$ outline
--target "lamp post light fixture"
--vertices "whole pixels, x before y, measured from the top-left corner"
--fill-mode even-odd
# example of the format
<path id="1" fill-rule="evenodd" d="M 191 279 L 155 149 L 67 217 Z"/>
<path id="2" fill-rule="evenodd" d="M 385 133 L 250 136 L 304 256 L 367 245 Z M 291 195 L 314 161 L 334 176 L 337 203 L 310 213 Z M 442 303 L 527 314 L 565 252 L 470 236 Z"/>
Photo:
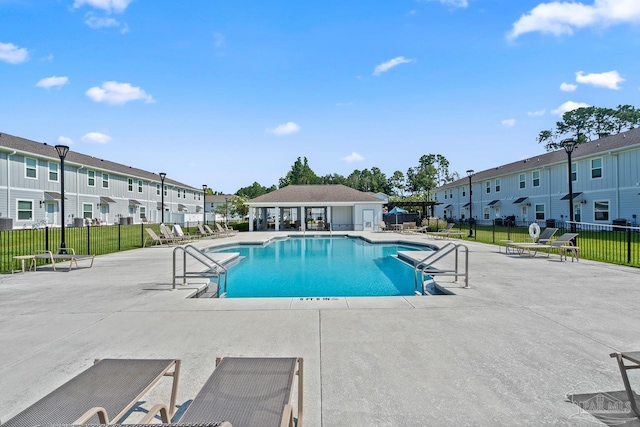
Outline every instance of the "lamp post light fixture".
<path id="1" fill-rule="evenodd" d="M 206 200 L 207 188 L 208 188 L 206 184 L 204 184 L 202 185 L 203 193 L 203 226 L 206 222 Z"/>
<path id="2" fill-rule="evenodd" d="M 472 177 L 474 174 L 474 170 L 467 170 L 466 172 L 468 176 L 469 180 L 469 233 L 468 237 L 473 239 L 473 226 L 472 205 Z"/>
<path id="3" fill-rule="evenodd" d="M 59 156 L 60 160 L 60 168 L 61 202 L 61 240 L 59 252 L 61 254 L 67 254 L 65 236 L 65 197 L 64 193 L 65 189 L 65 183 L 64 179 L 65 173 L 64 162 L 65 158 L 69 151 L 69 147 L 64 145 L 57 145 L 53 148 L 55 148 Z"/>
<path id="4" fill-rule="evenodd" d="M 574 220 L 573 190 L 572 183 L 572 154 L 577 144 L 577 140 L 570 138 L 568 138 L 561 141 L 561 144 L 567 154 L 568 160 L 568 169 L 569 209 L 569 217 L 570 229 L 572 233 L 575 233 L 576 227 Z"/>
<path id="5" fill-rule="evenodd" d="M 164 182 L 166 175 L 166 173 L 162 172 L 163 173 L 159 173 L 159 175 L 161 179 L 161 224 L 164 224 Z"/>

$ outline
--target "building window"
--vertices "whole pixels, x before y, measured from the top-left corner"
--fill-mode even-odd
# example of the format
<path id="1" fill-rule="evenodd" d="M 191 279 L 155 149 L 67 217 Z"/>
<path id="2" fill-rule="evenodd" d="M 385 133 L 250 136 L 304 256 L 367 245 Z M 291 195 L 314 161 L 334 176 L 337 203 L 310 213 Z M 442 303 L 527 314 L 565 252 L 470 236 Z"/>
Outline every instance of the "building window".
<path id="1" fill-rule="evenodd" d="M 532 174 L 532 186 L 535 187 L 539 187 L 540 185 L 540 172 L 538 171 L 533 171 Z"/>
<path id="2" fill-rule="evenodd" d="M 161 186 L 160 184 L 156 184 L 156 195 L 160 195 L 161 193 Z"/>
<path id="3" fill-rule="evenodd" d="M 143 191 L 143 182 L 142 180 L 138 180 L 137 182 L 138 186 L 138 193 L 142 193 Z"/>
<path id="4" fill-rule="evenodd" d="M 490 209 L 489 207 L 485 207 L 484 209 L 483 216 L 484 220 L 489 220 L 490 218 Z"/>
<path id="5" fill-rule="evenodd" d="M 32 158 L 25 158 L 25 176 L 26 178 L 30 178 L 37 179 L 37 160 Z"/>
<path id="6" fill-rule="evenodd" d="M 609 221 L 609 201 L 594 201 L 594 219 L 597 221 Z"/>
<path id="7" fill-rule="evenodd" d="M 17 219 L 25 221 L 33 220 L 34 216 L 33 215 L 33 201 L 19 200 L 17 202 Z"/>
<path id="8" fill-rule="evenodd" d="M 525 189 L 526 187 L 526 175 L 524 174 L 520 174 L 519 177 L 519 188 L 521 189 Z"/>
<path id="9" fill-rule="evenodd" d="M 102 173 L 102 188 L 109 188 L 109 174 L 105 173 Z"/>
<path id="10" fill-rule="evenodd" d="M 94 187 L 95 185 L 95 171 L 88 170 L 87 173 L 87 179 L 88 177 L 87 185 L 90 187 Z"/>
<path id="11" fill-rule="evenodd" d="M 139 209 L 140 219 L 144 221 L 146 220 L 146 207 L 142 206 L 140 206 Z"/>
<path id="12" fill-rule="evenodd" d="M 571 180 L 573 181 L 577 181 L 577 165 L 576 163 L 572 163 L 571 166 Z"/>
<path id="13" fill-rule="evenodd" d="M 93 218 L 93 204 L 89 203 L 83 203 L 83 218 L 89 218 L 89 219 Z"/>
<path id="14" fill-rule="evenodd" d="M 164 188 L 164 196 L 166 197 L 168 194 L 168 190 L 166 186 Z"/>
<path id="15" fill-rule="evenodd" d="M 465 197 L 466 195 L 466 186 L 463 186 L 462 189 L 462 197 Z"/>
<path id="16" fill-rule="evenodd" d="M 449 191 L 449 198 L 452 199 L 453 199 L 453 191 L 451 188 Z"/>
<path id="17" fill-rule="evenodd" d="M 133 192 L 133 180 L 132 178 L 128 178 L 127 183 L 128 181 L 128 190 L 129 192 Z"/>
<path id="18" fill-rule="evenodd" d="M 545 205 L 543 204 L 536 204 L 535 207 L 535 214 L 536 220 L 545 220 Z"/>
<path id="19" fill-rule="evenodd" d="M 445 189 L 444 195 L 444 199 L 447 200 L 448 196 L 448 194 L 446 190 Z"/>
<path id="20" fill-rule="evenodd" d="M 491 193 L 491 184 L 488 180 L 485 185 L 486 191 L 487 194 Z"/>
<path id="21" fill-rule="evenodd" d="M 500 192 L 501 188 L 501 181 L 500 179 L 496 179 L 495 182 L 495 191 L 496 193 Z"/>
<path id="22" fill-rule="evenodd" d="M 592 159 L 591 162 L 591 176 L 593 179 L 602 177 L 602 158 L 598 158 L 596 159 Z"/>
<path id="23" fill-rule="evenodd" d="M 49 181 L 56 182 L 59 180 L 58 165 L 57 163 L 51 163 L 51 162 L 48 164 L 49 168 Z"/>

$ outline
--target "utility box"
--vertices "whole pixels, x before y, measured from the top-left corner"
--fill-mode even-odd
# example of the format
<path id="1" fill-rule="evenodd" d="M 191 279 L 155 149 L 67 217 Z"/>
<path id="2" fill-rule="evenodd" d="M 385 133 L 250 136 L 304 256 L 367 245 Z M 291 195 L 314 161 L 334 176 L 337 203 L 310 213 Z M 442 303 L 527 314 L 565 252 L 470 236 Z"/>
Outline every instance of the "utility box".
<path id="1" fill-rule="evenodd" d="M 626 231 L 625 226 L 629 226 L 631 224 L 626 219 L 622 218 L 618 218 L 613 220 L 612 219 L 613 231 Z"/>
<path id="2" fill-rule="evenodd" d="M 554 219 L 547 219 L 546 222 L 546 227 L 551 228 L 556 228 L 556 220 Z"/>
<path id="3" fill-rule="evenodd" d="M 13 218 L 0 218 L 0 231 L 9 231 L 13 229 Z"/>
<path id="4" fill-rule="evenodd" d="M 84 225 L 84 218 L 75 218 L 74 217 L 73 222 L 74 227 L 83 227 Z"/>

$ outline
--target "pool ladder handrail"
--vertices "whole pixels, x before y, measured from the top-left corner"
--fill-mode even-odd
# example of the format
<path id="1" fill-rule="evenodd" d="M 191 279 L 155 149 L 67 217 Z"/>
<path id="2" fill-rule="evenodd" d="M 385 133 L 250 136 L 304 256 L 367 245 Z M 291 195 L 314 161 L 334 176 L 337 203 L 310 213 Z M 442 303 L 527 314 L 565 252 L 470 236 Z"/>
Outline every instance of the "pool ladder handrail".
<path id="1" fill-rule="evenodd" d="M 173 290 L 176 290 L 176 279 L 182 279 L 182 284 L 185 285 L 188 278 L 217 278 L 217 297 L 225 296 L 227 291 L 227 280 L 228 272 L 226 267 L 199 249 L 192 245 L 176 246 L 173 251 Z M 207 268 L 203 270 L 193 271 L 187 271 L 187 255 Z M 182 275 L 178 275 L 178 267 L 176 257 L 179 252 L 183 253 L 182 262 Z M 221 276 L 224 276 L 223 289 L 223 293 L 220 292 L 221 286 Z"/>
<path id="2" fill-rule="evenodd" d="M 424 295 L 424 289 L 425 275 L 434 276 L 454 276 L 457 284 L 459 276 L 463 275 L 459 270 L 459 250 L 463 247 L 465 254 L 465 261 L 464 276 L 465 284 L 464 288 L 469 289 L 468 270 L 469 263 L 468 258 L 468 248 L 466 245 L 449 242 L 414 265 L 414 292 L 419 295 Z M 434 263 L 453 253 L 455 254 L 455 268 L 447 270 L 438 269 L 433 266 Z M 417 288 L 420 283 L 420 289 Z"/>

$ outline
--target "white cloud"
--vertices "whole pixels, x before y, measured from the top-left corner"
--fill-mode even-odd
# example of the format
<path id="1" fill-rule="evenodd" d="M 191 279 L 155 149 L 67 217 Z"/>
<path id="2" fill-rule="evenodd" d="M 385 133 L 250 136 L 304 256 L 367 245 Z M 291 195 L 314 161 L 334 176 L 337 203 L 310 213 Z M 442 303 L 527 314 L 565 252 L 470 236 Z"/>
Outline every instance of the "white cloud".
<path id="1" fill-rule="evenodd" d="M 58 86 L 62 86 L 68 83 L 68 77 L 61 77 L 54 76 L 50 77 L 44 78 L 37 82 L 36 85 L 38 87 L 48 88 Z"/>
<path id="2" fill-rule="evenodd" d="M 342 160 L 348 163 L 359 162 L 364 160 L 364 157 L 358 153 L 356 152 L 352 152 L 351 154 L 342 158 Z"/>
<path id="3" fill-rule="evenodd" d="M 224 35 L 220 33 L 214 33 L 213 36 L 214 42 L 214 46 L 219 49 L 224 48 L 226 45 L 226 39 Z"/>
<path id="4" fill-rule="evenodd" d="M 556 109 L 551 111 L 553 112 L 551 113 L 561 116 L 566 112 L 574 110 L 579 108 L 586 107 L 590 107 L 591 105 L 584 103 L 580 103 L 572 101 L 567 101 L 560 106 Z"/>
<path id="5" fill-rule="evenodd" d="M 563 82 L 560 86 L 560 90 L 566 92 L 573 92 L 577 89 L 577 85 Z"/>
<path id="6" fill-rule="evenodd" d="M 79 8 L 86 4 L 87 5 L 99 9 L 103 10 L 109 13 L 115 12 L 118 13 L 122 13 L 127 8 L 129 4 L 133 0 L 75 0 L 73 7 L 75 8 Z"/>
<path id="7" fill-rule="evenodd" d="M 507 127 L 512 127 L 516 124 L 516 120 L 514 119 L 506 119 L 501 121 L 502 126 Z"/>
<path id="8" fill-rule="evenodd" d="M 612 71 L 597 74 L 597 73 L 584 74 L 582 71 L 576 72 L 576 81 L 579 83 L 588 84 L 599 87 L 603 87 L 614 90 L 620 90 L 619 84 L 625 81 L 616 70 Z"/>
<path id="9" fill-rule="evenodd" d="M 113 81 L 110 81 L 103 83 L 102 87 L 92 87 L 86 91 L 86 95 L 95 102 L 103 102 L 114 105 L 123 104 L 132 101 L 141 100 L 147 103 L 151 103 L 155 102 L 152 96 L 147 94 L 145 91 L 138 87 L 134 87 L 127 83 L 121 83 Z"/>
<path id="10" fill-rule="evenodd" d="M 64 136 L 60 136 L 57 141 L 62 144 L 67 145 L 71 145 L 73 144 L 73 140 L 70 138 Z"/>
<path id="11" fill-rule="evenodd" d="M 0 42 L 0 60 L 12 64 L 18 64 L 24 62 L 28 59 L 28 52 L 26 48 L 20 48 L 11 43 L 4 43 Z"/>
<path id="12" fill-rule="evenodd" d="M 292 134 L 296 133 L 300 131 L 300 126 L 293 122 L 287 122 L 286 124 L 282 124 L 273 129 L 266 129 L 266 133 L 273 134 L 279 136 Z"/>
<path id="13" fill-rule="evenodd" d="M 442 4 L 448 6 L 455 7 L 464 8 L 468 7 L 468 0 L 425 0 L 428 1 L 437 1 Z"/>
<path id="14" fill-rule="evenodd" d="M 514 39 L 525 33 L 534 32 L 539 32 L 558 36 L 564 34 L 573 34 L 574 29 L 589 27 L 605 27 L 623 23 L 640 23 L 640 3 L 636 0 L 595 0 L 591 6 L 578 2 L 555 1 L 548 3 L 542 3 L 533 8 L 530 12 L 521 16 L 519 20 L 514 23 L 512 29 L 507 36 L 510 39 Z"/>
<path id="15" fill-rule="evenodd" d="M 399 56 L 381 64 L 375 67 L 373 74 L 374 76 L 378 76 L 387 71 L 397 66 L 406 63 L 410 63 L 414 60 L 404 58 L 403 56 Z"/>
<path id="16" fill-rule="evenodd" d="M 545 111 L 547 110 L 543 109 L 541 110 L 540 110 L 532 112 L 528 112 L 527 115 L 530 117 L 535 117 L 544 115 L 547 112 Z"/>
<path id="17" fill-rule="evenodd" d="M 92 14 L 88 14 L 85 23 L 90 27 L 94 29 L 106 28 L 111 27 L 119 27 L 120 23 L 116 20 L 112 18 L 99 17 Z"/>
<path id="18" fill-rule="evenodd" d="M 84 142 L 90 143 L 105 144 L 112 140 L 112 138 L 108 135 L 97 132 L 88 132 L 80 139 Z"/>

